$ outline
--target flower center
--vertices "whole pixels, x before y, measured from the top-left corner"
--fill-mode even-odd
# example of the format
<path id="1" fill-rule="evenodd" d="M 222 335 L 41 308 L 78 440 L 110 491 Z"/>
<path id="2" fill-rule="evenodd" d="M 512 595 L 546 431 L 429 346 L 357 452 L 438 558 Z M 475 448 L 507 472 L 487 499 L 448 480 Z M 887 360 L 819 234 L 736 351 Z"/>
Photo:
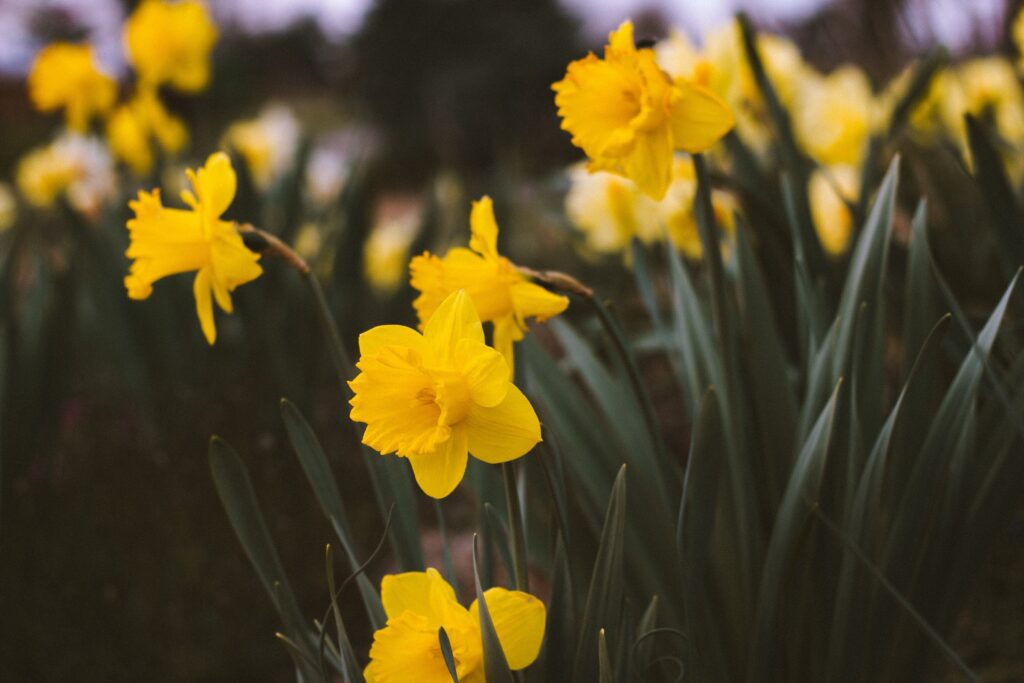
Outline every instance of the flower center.
<path id="1" fill-rule="evenodd" d="M 449 371 L 434 371 L 430 373 L 433 380 L 433 386 L 420 389 L 416 396 L 417 401 L 425 405 L 433 403 L 440 409 L 438 424 L 449 426 L 456 424 L 464 419 L 472 404 L 472 400 L 469 386 L 464 376 L 460 373 Z"/>

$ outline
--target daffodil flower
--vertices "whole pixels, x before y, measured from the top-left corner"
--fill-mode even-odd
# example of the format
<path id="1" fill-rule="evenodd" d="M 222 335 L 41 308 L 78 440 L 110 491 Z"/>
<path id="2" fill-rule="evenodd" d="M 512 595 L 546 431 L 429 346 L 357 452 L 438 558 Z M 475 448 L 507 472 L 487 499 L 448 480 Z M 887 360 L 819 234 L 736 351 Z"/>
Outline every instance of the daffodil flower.
<path id="1" fill-rule="evenodd" d="M 108 144 L 115 157 L 124 162 L 138 175 L 148 173 L 153 166 L 154 156 L 151 142 L 154 138 L 164 152 L 173 153 L 180 151 L 188 141 L 188 132 L 183 122 L 165 109 L 155 91 L 143 89 L 129 102 L 118 107 L 108 120 L 107 127 Z"/>
<path id="2" fill-rule="evenodd" d="M 213 299 L 224 312 L 231 313 L 233 309 L 230 293 L 238 286 L 255 279 L 263 272 L 258 263 L 259 255 L 246 248 L 233 222 L 225 221 L 220 218 L 233 200 L 236 189 L 236 175 L 226 154 L 219 152 L 210 156 L 205 165 L 196 172 L 189 169 L 187 173 L 195 192 L 184 190 L 182 198 L 190 210 L 163 207 L 158 189 L 151 192 L 140 191 L 137 200 L 129 203 L 136 216 L 127 222 L 131 243 L 125 255 L 134 260 L 124 281 L 130 298 L 145 299 L 150 296 L 155 281 L 173 274 L 197 271 L 193 287 L 200 324 L 207 341 L 212 345 L 216 338 Z"/>
<path id="3" fill-rule="evenodd" d="M 450 683 L 451 679 L 440 650 L 439 629 L 443 627 L 449 638 L 459 681 L 466 683 L 485 683 L 482 640 L 478 604 L 475 599 L 468 610 L 458 603 L 452 588 L 433 568 L 423 571 L 384 576 L 381 585 L 381 597 L 388 620 L 386 626 L 375 633 L 370 652 L 370 662 L 363 673 L 367 683 L 401 683 L 412 680 L 428 683 Z M 515 671 L 526 668 L 537 658 L 544 636 L 546 611 L 542 602 L 528 593 L 496 587 L 485 591 L 484 598 L 498 638 L 510 668 Z"/>
<path id="4" fill-rule="evenodd" d="M 420 488 L 428 495 L 440 499 L 451 493 L 464 476 L 469 454 L 487 463 L 502 463 L 525 455 L 541 438 L 539 420 L 530 402 L 510 380 L 508 367 L 502 355 L 485 344 L 481 321 L 467 292 L 460 290 L 448 296 L 424 326 L 423 333 L 401 325 L 382 325 L 359 335 L 359 374 L 349 385 L 353 391 L 351 419 L 367 425 L 362 442 L 383 454 L 395 453 L 408 459 Z"/>
<path id="5" fill-rule="evenodd" d="M 511 261 L 497 253 L 498 228 L 494 215 L 492 199 L 485 196 L 473 204 L 470 218 L 471 236 L 469 248 L 452 248 L 442 259 L 428 252 L 410 261 L 411 285 L 421 293 L 413 303 L 423 326 L 442 302 L 454 291 L 462 289 L 469 295 L 482 321 L 494 323 L 493 344 L 504 356 L 511 372 L 513 367 L 513 344 L 524 337 L 527 317 L 543 321 L 565 311 L 569 300 L 529 281 Z"/>
<path id="6" fill-rule="evenodd" d="M 654 51 L 646 48 L 638 50 L 634 43 L 632 22 L 626 21 L 610 35 L 603 60 L 591 54 L 570 64 L 564 79 L 553 85 L 563 128 L 572 134 L 572 142 L 586 153 L 590 160 L 590 170 L 604 170 L 633 179 L 642 192 L 658 200 L 663 197 L 671 181 L 674 150 L 696 153 L 708 150 L 733 127 L 735 119 L 730 107 L 710 90 L 684 78 L 671 79 L 658 65 Z"/>
<path id="7" fill-rule="evenodd" d="M 126 21 L 124 29 L 124 42 L 128 60 L 138 73 L 144 88 L 155 88 L 165 84 L 184 92 L 197 92 L 205 87 L 209 79 L 209 55 L 217 38 L 217 29 L 204 5 L 194 0 L 185 0 L 181 2 L 167 2 L 163 0 L 144 0 Z"/>
<path id="8" fill-rule="evenodd" d="M 79 133 L 85 132 L 93 116 L 106 113 L 114 105 L 117 94 L 117 83 L 98 68 L 92 46 L 67 43 L 55 43 L 41 50 L 36 57 L 28 77 L 28 88 L 31 101 L 39 111 L 46 112 L 64 109 L 68 127 Z"/>

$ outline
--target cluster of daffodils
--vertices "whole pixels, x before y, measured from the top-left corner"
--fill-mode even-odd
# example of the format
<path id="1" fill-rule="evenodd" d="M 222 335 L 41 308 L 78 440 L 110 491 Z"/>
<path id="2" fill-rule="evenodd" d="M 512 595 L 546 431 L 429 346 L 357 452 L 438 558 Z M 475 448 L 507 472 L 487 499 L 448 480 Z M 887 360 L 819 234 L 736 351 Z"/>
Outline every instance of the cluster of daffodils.
<path id="1" fill-rule="evenodd" d="M 47 206 L 66 198 L 73 207 L 91 215 L 107 197 L 110 156 L 131 168 L 137 175 L 147 173 L 153 166 L 157 154 L 175 154 L 189 141 L 185 124 L 165 108 L 158 94 L 161 86 L 192 94 L 203 89 L 209 81 L 209 55 L 218 33 L 204 5 L 196 0 L 144 0 L 127 20 L 122 31 L 125 56 L 136 75 L 135 91 L 119 103 L 119 83 L 103 70 L 91 45 L 61 42 L 47 46 L 37 54 L 28 77 L 29 98 L 40 112 L 63 112 L 67 130 L 51 145 L 29 152 L 19 166 L 17 177 L 19 189 L 32 205 Z M 106 143 L 92 132 L 97 121 Z"/>
<path id="2" fill-rule="evenodd" d="M 768 162 L 772 134 L 766 105 L 745 54 L 739 23 L 732 21 L 707 34 L 699 47 L 678 30 L 649 49 L 635 49 L 628 22 L 611 34 L 603 61 L 592 55 L 571 65 L 565 79 L 554 86 L 563 126 L 588 157 L 585 173 L 579 165 L 569 170 L 571 188 L 566 200 L 567 214 L 584 235 L 587 248 L 597 253 L 621 252 L 634 237 L 646 242 L 669 238 L 687 257 L 700 258 L 699 243 L 692 228 L 693 170 L 672 160 L 672 149 L 689 152 L 708 151 L 711 161 L 727 167 L 728 159 L 711 145 L 734 127 L 734 134 L 753 152 Z M 872 137 L 880 134 L 889 122 L 895 105 L 910 83 L 911 67 L 878 92 L 862 68 L 844 64 L 826 75 L 805 62 L 796 44 L 781 35 L 759 34 L 756 44 L 768 77 L 791 118 L 795 140 L 815 167 L 809 178 L 808 197 L 819 239 L 827 253 L 838 258 L 848 250 L 853 225 L 849 207 L 861 196 L 860 178 Z M 987 119 L 1001 138 L 1011 174 L 1018 181 L 1024 179 L 1024 157 L 1013 152 L 1024 148 L 1024 100 L 1019 67 L 1002 56 L 972 58 L 940 72 L 910 117 L 911 132 L 926 144 L 948 142 L 970 164 L 964 114 Z M 720 225 L 728 231 L 732 198 L 720 191 L 714 201 Z M 674 106 L 689 108 L 697 101 L 688 131 L 674 115 Z M 1024 13 L 1015 22 L 1014 39 L 1024 55 Z"/>

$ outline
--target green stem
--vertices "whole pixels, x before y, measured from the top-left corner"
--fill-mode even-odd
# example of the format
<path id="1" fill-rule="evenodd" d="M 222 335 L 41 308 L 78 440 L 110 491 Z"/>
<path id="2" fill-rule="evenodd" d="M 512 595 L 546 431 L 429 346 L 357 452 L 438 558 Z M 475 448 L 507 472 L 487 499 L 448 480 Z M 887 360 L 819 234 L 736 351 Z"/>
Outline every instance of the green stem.
<path id="1" fill-rule="evenodd" d="M 724 279 L 724 270 L 721 254 L 718 231 L 715 219 L 711 194 L 711 186 L 705 159 L 702 154 L 694 154 L 693 159 L 697 181 L 697 203 L 698 217 L 697 224 L 700 240 L 702 244 L 704 261 L 707 266 L 711 283 L 712 313 L 716 336 L 720 345 L 725 343 L 727 339 Z"/>
<path id="2" fill-rule="evenodd" d="M 526 543 L 519 497 L 516 482 L 515 467 L 512 462 L 501 463 L 509 522 L 509 533 L 513 550 L 513 565 L 516 589 L 525 592 L 529 592 L 529 584 Z"/>
<path id="3" fill-rule="evenodd" d="M 313 296 L 319 321 L 323 332 L 327 340 L 332 362 L 339 381 L 346 396 L 351 396 L 351 391 L 347 382 L 348 378 L 355 374 L 355 367 L 343 343 L 335 320 L 318 279 L 312 271 L 307 269 L 302 275 Z"/>

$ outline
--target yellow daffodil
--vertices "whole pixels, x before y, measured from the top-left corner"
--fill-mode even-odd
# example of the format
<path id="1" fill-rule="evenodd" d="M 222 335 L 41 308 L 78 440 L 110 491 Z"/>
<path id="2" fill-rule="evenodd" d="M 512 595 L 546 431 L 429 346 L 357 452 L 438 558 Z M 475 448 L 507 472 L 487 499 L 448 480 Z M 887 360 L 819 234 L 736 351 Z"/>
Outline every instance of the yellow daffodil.
<path id="1" fill-rule="evenodd" d="M 55 111 L 64 108 L 68 127 L 77 132 L 84 132 L 93 116 L 106 113 L 114 105 L 117 94 L 117 83 L 99 69 L 92 46 L 67 43 L 55 43 L 41 50 L 36 57 L 28 77 L 28 86 L 30 98 L 37 109 L 43 112 Z"/>
<path id="2" fill-rule="evenodd" d="M 65 199 L 71 207 L 88 217 L 95 217 L 105 202 L 113 198 L 116 193 L 116 184 L 112 160 L 103 143 L 97 139 L 72 133 L 65 133 L 45 147 L 30 152 L 19 162 L 16 174 L 16 182 L 19 190 L 31 205 L 44 208 L 51 207 L 58 199 Z"/>
<path id="3" fill-rule="evenodd" d="M 143 89 L 131 101 L 118 107 L 108 121 L 107 128 L 108 143 L 114 156 L 128 165 L 138 175 L 146 174 L 152 167 L 154 160 L 152 145 L 153 138 L 164 152 L 173 154 L 181 150 L 188 141 L 188 132 L 183 122 L 169 113 L 163 106 L 155 92 Z"/>
<path id="4" fill-rule="evenodd" d="M 136 216 L 127 222 L 131 243 L 125 255 L 134 260 L 124 281 L 130 298 L 142 300 L 151 296 L 153 282 L 173 274 L 197 271 L 193 288 L 200 325 L 208 343 L 213 344 L 216 337 L 213 307 L 214 298 L 223 312 L 232 313 L 231 290 L 258 277 L 262 271 L 258 263 L 259 255 L 246 248 L 234 224 L 220 218 L 233 200 L 236 189 L 236 175 L 226 154 L 213 153 L 199 172 L 186 171 L 195 191 L 183 191 L 182 198 L 191 210 L 167 208 L 162 205 L 159 190 L 140 191 L 137 200 L 129 203 Z"/>
<path id="5" fill-rule="evenodd" d="M 197 92 L 206 87 L 210 74 L 209 55 L 217 38 L 217 29 L 204 5 L 194 0 L 184 0 L 180 2 L 168 2 L 164 0 L 144 0 L 125 23 L 123 39 L 128 60 L 138 73 L 144 88 L 153 88 L 166 84 L 182 92 Z"/>
<path id="6" fill-rule="evenodd" d="M 859 166 L 867 149 L 869 138 L 877 127 L 881 113 L 867 76 L 860 68 L 850 65 L 835 70 L 826 77 L 809 78 L 794 107 L 794 127 L 797 138 L 807 153 L 818 162 L 825 165 Z"/>
<path id="7" fill-rule="evenodd" d="M 494 325 L 493 344 L 504 356 L 511 372 L 514 362 L 513 345 L 522 339 L 527 328 L 525 319 L 533 317 L 542 322 L 564 311 L 568 305 L 567 297 L 554 294 L 528 280 L 513 263 L 498 253 L 497 246 L 498 231 L 491 199 L 486 196 L 473 204 L 470 218 L 471 236 L 469 248 L 452 248 L 442 259 L 428 252 L 412 259 L 410 265 L 411 285 L 421 293 L 413 303 L 422 325 L 426 324 L 442 302 L 455 290 L 465 290 L 470 297 L 481 319 Z"/>
<path id="8" fill-rule="evenodd" d="M 826 253 L 835 258 L 845 253 L 848 248 L 852 231 L 852 217 L 847 202 L 854 201 L 859 190 L 860 180 L 857 169 L 849 166 L 835 166 L 827 169 L 818 169 L 811 176 L 808 187 L 808 197 L 813 220 L 819 240 Z"/>
<path id="9" fill-rule="evenodd" d="M 386 626 L 375 633 L 370 652 L 370 662 L 363 673 L 367 683 L 404 683 L 413 679 L 423 683 L 450 683 L 451 679 L 440 650 L 439 629 L 444 627 L 452 647 L 458 679 L 466 683 L 485 683 L 482 641 L 478 603 L 475 599 L 468 610 L 458 603 L 452 588 L 432 567 L 425 572 L 411 572 L 384 576 L 381 585 L 381 597 L 388 620 Z M 546 610 L 542 602 L 530 594 L 496 587 L 483 592 L 488 612 L 507 662 L 512 670 L 524 669 L 537 659 L 544 635 Z"/>
<path id="10" fill-rule="evenodd" d="M 588 248 L 596 253 L 603 254 L 622 252 L 628 248 L 634 236 L 648 245 L 664 236 L 664 227 L 659 210 L 660 203 L 643 194 L 632 180 L 606 172 L 588 172 L 584 163 L 573 165 L 569 173 L 571 184 L 565 200 L 566 213 L 575 226 L 582 231 Z M 667 197 L 672 195 L 674 186 L 670 186 Z"/>
<path id="11" fill-rule="evenodd" d="M 674 151 L 701 152 L 711 147 L 734 126 L 734 116 L 729 107 L 710 90 L 684 78 L 672 79 L 658 66 L 654 50 L 635 48 L 632 23 L 627 21 L 610 35 L 603 60 L 591 54 L 570 64 L 564 79 L 553 85 L 563 129 L 571 133 L 573 143 L 584 151 L 590 159 L 590 169 L 609 171 L 632 179 L 643 192 L 656 199 L 663 197 L 670 183 Z"/>
<path id="12" fill-rule="evenodd" d="M 377 225 L 372 229 L 364 244 L 364 273 L 369 284 L 378 291 L 385 294 L 393 292 L 401 284 L 409 258 L 410 248 L 420 226 L 420 216 L 417 210 L 407 210 L 398 216 Z"/>
<path id="13" fill-rule="evenodd" d="M 632 238 L 636 237 L 646 244 L 667 238 L 688 258 L 701 259 L 703 252 L 695 217 L 696 179 L 692 159 L 678 157 L 673 165 L 672 180 L 664 198 L 658 202 L 645 195 L 629 180 L 606 173 L 589 174 L 578 166 L 571 171 L 572 186 L 566 197 L 566 211 L 568 216 L 584 233 L 588 247 L 599 253 L 619 252 L 627 249 Z M 714 189 L 712 200 L 719 227 L 729 236 L 734 232 L 733 213 L 737 205 L 731 194 Z"/>
<path id="14" fill-rule="evenodd" d="M 771 139 L 771 132 L 766 123 L 765 105 L 746 55 L 738 22 L 733 20 L 707 34 L 702 48 L 698 49 L 679 31 L 673 31 L 667 39 L 659 42 L 655 49 L 659 65 L 675 79 L 686 79 L 706 87 L 726 102 L 735 114 L 737 134 L 757 151 L 765 151 Z M 798 47 L 791 40 L 779 35 L 760 33 L 757 37 L 759 52 L 767 74 L 784 106 L 792 110 L 793 104 L 806 79 L 814 75 L 814 70 L 804 62 Z"/>
<path id="15" fill-rule="evenodd" d="M 460 290 L 448 296 L 429 319 L 421 333 L 400 325 L 380 325 L 360 335 L 359 375 L 349 384 L 353 391 L 351 420 L 367 424 L 362 442 L 383 454 L 395 453 L 408 459 L 420 488 L 430 497 L 443 498 L 452 492 L 464 476 L 469 454 L 487 463 L 501 463 L 524 456 L 541 438 L 539 421 L 529 401 L 511 381 L 508 366 L 500 353 L 485 345 L 482 325 L 468 293 Z"/>
<path id="16" fill-rule="evenodd" d="M 238 152 L 245 161 L 254 182 L 259 188 L 265 190 L 286 171 L 293 162 L 299 144 L 300 130 L 298 122 L 289 108 L 281 105 L 271 105 L 262 111 L 258 117 L 233 124 L 225 134 L 225 144 Z"/>

